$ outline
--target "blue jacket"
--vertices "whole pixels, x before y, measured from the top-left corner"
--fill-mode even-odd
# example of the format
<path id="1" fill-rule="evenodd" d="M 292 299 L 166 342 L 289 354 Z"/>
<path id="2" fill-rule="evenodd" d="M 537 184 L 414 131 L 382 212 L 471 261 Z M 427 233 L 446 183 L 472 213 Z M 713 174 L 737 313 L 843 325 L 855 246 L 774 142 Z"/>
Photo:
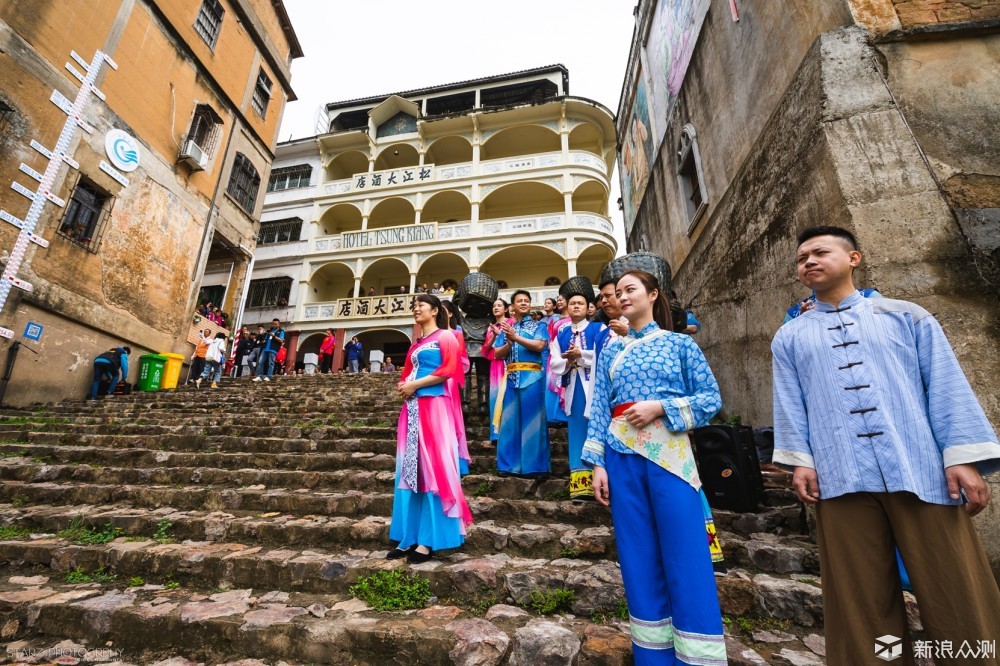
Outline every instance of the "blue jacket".
<path id="1" fill-rule="evenodd" d="M 348 343 L 346 347 L 348 354 L 348 360 L 361 360 L 363 356 L 363 348 L 361 342 L 353 343 Z"/>
<path id="2" fill-rule="evenodd" d="M 116 371 L 120 370 L 123 379 L 127 379 L 128 373 L 128 355 L 123 347 L 118 347 L 103 353 L 96 357 L 94 363 L 106 364 L 109 365 Z"/>
<path id="3" fill-rule="evenodd" d="M 262 348 L 262 353 L 276 353 L 281 346 L 280 342 L 284 340 L 285 332 L 280 328 L 276 330 L 268 329 L 264 335 L 266 341 Z"/>

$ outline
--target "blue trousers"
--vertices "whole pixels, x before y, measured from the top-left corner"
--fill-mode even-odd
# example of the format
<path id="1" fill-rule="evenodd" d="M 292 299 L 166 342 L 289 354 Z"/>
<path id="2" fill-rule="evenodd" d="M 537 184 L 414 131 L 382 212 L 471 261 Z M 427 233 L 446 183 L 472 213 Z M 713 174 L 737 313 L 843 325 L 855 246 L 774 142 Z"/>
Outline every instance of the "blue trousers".
<path id="1" fill-rule="evenodd" d="M 499 471 L 515 474 L 537 474 L 550 472 L 550 447 L 544 401 L 545 390 L 543 378 L 526 387 L 514 389 L 508 385 L 504 395 L 499 438 L 497 448 L 497 467 Z"/>
<path id="2" fill-rule="evenodd" d="M 275 364 L 276 351 L 261 351 L 259 365 L 257 376 L 268 377 L 274 376 L 273 375 Z"/>
<path id="3" fill-rule="evenodd" d="M 584 444 L 586 439 L 589 421 L 584 415 L 586 404 L 586 395 L 582 385 L 582 380 L 575 379 L 576 384 L 567 424 L 569 468 L 571 472 L 588 471 L 592 468 L 583 463 L 581 457 Z"/>
<path id="4" fill-rule="evenodd" d="M 93 367 L 94 371 L 90 397 L 95 398 L 98 396 L 100 381 L 106 377 L 110 379 L 107 395 L 112 395 L 118 383 L 119 371 L 115 370 L 111 362 L 100 360 L 95 360 Z"/>
<path id="5" fill-rule="evenodd" d="M 606 451 L 606 468 L 609 478 L 612 514 L 618 553 L 628 606 L 635 665 L 640 666 L 653 665 L 696 664 L 700 666 L 727 666 L 727 660 L 720 607 L 705 528 L 705 519 L 700 494 L 682 479 L 638 455 L 620 454 L 609 447 Z"/>
<path id="6" fill-rule="evenodd" d="M 222 367 L 222 363 L 215 361 L 206 361 L 206 364 L 200 376 L 201 380 L 212 376 L 211 382 L 218 383 L 221 379 Z"/>

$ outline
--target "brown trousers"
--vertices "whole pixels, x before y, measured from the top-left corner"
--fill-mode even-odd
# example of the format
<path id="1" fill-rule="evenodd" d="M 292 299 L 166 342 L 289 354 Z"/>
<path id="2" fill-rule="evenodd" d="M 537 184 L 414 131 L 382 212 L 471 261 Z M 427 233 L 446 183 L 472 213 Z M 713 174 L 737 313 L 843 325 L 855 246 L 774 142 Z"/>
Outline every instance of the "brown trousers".
<path id="1" fill-rule="evenodd" d="M 855 493 L 820 501 L 816 509 L 824 607 L 827 661 L 830 666 L 883 665 L 887 663 L 910 666 L 915 663 L 894 547 L 898 547 L 908 573 L 928 637 L 935 641 L 951 641 L 954 656 L 965 641 L 975 649 L 984 641 L 1000 642 L 1000 593 L 972 521 L 961 507 L 927 504 L 909 492 L 888 493 Z M 903 658 L 889 662 L 875 658 L 875 639 L 888 634 L 903 639 Z M 984 659 L 934 657 L 937 666 L 951 664 L 999 665 L 996 653 Z"/>

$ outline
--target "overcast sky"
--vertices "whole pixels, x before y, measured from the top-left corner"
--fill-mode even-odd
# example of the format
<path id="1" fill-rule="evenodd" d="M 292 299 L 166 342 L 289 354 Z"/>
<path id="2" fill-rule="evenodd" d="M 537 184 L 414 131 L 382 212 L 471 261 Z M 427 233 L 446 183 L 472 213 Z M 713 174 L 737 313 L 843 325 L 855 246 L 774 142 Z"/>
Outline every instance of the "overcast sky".
<path id="1" fill-rule="evenodd" d="M 305 55 L 292 64 L 292 84 L 299 100 L 287 105 L 278 140 L 316 135 L 316 111 L 326 103 L 443 84 L 558 63 L 569 68 L 569 94 L 593 99 L 616 113 L 634 22 L 632 0 L 427 0 L 420 2 L 397 0 L 283 0 Z M 620 252 L 624 252 L 623 218 L 615 203 L 620 195 L 617 174 L 613 176 L 610 208 Z"/>

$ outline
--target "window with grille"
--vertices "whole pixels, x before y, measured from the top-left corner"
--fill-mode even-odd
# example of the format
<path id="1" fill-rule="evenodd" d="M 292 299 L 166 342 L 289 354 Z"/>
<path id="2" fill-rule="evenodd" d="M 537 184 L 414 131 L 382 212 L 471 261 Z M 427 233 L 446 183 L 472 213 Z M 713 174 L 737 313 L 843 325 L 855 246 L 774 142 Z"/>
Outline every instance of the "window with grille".
<path id="1" fill-rule="evenodd" d="M 260 245 L 265 245 L 289 242 L 295 242 L 300 240 L 302 221 L 300 218 L 289 218 L 280 220 L 265 222 L 261 223 L 257 244 Z"/>
<path id="2" fill-rule="evenodd" d="M 272 170 L 269 181 L 267 191 L 279 191 L 310 186 L 312 167 L 309 165 L 298 165 L 296 166 L 278 168 Z"/>
<path id="3" fill-rule="evenodd" d="M 206 155 L 210 155 L 216 143 L 222 121 L 212 107 L 206 104 L 198 104 L 195 109 L 187 139 L 194 142 Z"/>
<path id="4" fill-rule="evenodd" d="M 224 13 L 224 9 L 218 0 L 203 0 L 198 16 L 194 25 L 195 29 L 209 46 L 214 49 L 221 27 Z"/>
<path id="5" fill-rule="evenodd" d="M 690 234 L 709 205 L 696 133 L 694 127 L 689 124 L 682 129 L 678 155 L 677 176 L 685 207 L 688 218 L 688 230 Z"/>
<path id="6" fill-rule="evenodd" d="M 247 214 L 253 215 L 260 183 L 260 177 L 253 165 L 242 153 L 237 153 L 234 162 L 227 189 L 227 193 L 236 200 Z"/>
<path id="7" fill-rule="evenodd" d="M 259 113 L 261 117 L 265 116 L 271 94 L 272 82 L 263 69 L 261 67 L 251 100 L 252 107 Z"/>
<path id="8" fill-rule="evenodd" d="M 247 297 L 247 308 L 283 307 L 287 306 L 292 283 L 292 278 L 277 278 L 271 279 L 251 280 Z"/>
<path id="9" fill-rule="evenodd" d="M 96 251 L 104 221 L 109 213 L 111 197 L 91 182 L 80 177 L 66 207 L 66 212 L 59 228 L 59 234 L 76 244 L 92 251 Z"/>

